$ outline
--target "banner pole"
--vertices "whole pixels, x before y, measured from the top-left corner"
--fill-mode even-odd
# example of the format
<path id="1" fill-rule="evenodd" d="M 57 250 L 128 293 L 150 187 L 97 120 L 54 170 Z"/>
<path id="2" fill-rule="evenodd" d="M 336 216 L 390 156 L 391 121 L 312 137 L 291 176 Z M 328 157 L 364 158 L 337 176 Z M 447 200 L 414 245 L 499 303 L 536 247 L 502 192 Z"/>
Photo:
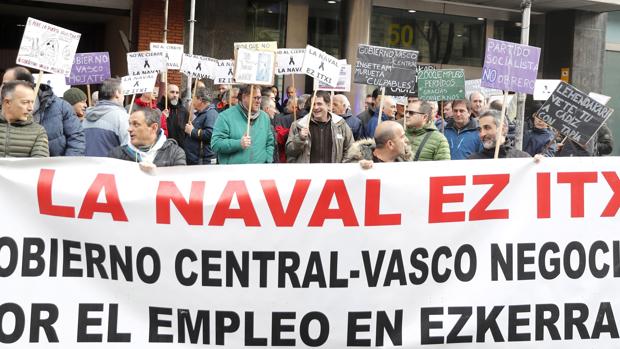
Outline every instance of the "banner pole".
<path id="1" fill-rule="evenodd" d="M 197 87 L 199 79 L 197 77 L 195 80 L 192 96 L 188 110 L 190 115 L 189 116 L 188 120 L 188 124 L 192 122 L 195 115 L 194 116 L 193 107 L 193 99 L 195 98 L 196 94 Z M 191 77 L 188 77 L 190 81 L 190 87 L 191 85 Z"/>
<path id="2" fill-rule="evenodd" d="M 385 93 L 385 87 L 381 87 L 381 99 L 378 116 L 377 127 L 382 121 L 382 117 L 384 101 Z M 375 135 L 370 135 L 373 136 Z"/>
<path id="3" fill-rule="evenodd" d="M 332 90 L 330 94 L 331 94 L 330 99 L 330 112 L 334 113 L 333 112 L 333 105 L 334 91 Z"/>
<path id="4" fill-rule="evenodd" d="M 34 91 L 35 99 L 37 98 L 39 89 L 40 87 L 43 76 L 43 72 L 44 71 L 40 70 L 38 75 Z"/>
<path id="5" fill-rule="evenodd" d="M 503 128 L 504 124 L 506 108 L 507 98 L 508 94 L 508 90 L 507 90 L 505 91 L 504 92 L 503 103 L 502 107 L 501 114 L 500 124 L 495 137 L 496 138 L 496 142 L 494 155 L 494 159 L 498 159 L 500 143 L 500 137 L 502 137 Z"/>
<path id="6" fill-rule="evenodd" d="M 297 115 L 296 111 L 297 107 L 297 96 L 296 92 L 295 92 L 293 99 L 294 97 L 293 103 L 294 101 L 293 110 L 293 121 L 294 123 L 297 119 Z M 295 89 L 295 91 L 296 91 L 295 84 L 294 75 L 296 74 L 292 74 L 291 77 L 291 84 Z"/>
<path id="7" fill-rule="evenodd" d="M 441 112 L 442 128 L 441 130 L 442 134 L 445 134 L 445 126 L 444 109 L 444 102 L 442 99 L 441 104 Z"/>
<path id="8" fill-rule="evenodd" d="M 228 104 L 229 109 L 232 105 L 232 86 L 231 84 L 229 89 Z"/>
<path id="9" fill-rule="evenodd" d="M 311 117 L 312 119 L 312 114 L 316 97 L 316 92 L 317 92 L 316 88 L 313 92 L 313 94 L 311 100 L 311 104 L 309 114 L 310 112 L 310 117 L 308 119 L 308 124 L 307 126 L 309 130 L 310 122 Z"/>
<path id="10" fill-rule="evenodd" d="M 133 94 L 131 101 L 130 107 L 128 113 L 129 117 L 130 116 L 133 108 L 136 94 Z"/>
<path id="11" fill-rule="evenodd" d="M 91 93 L 90 84 L 85 85 L 87 86 L 87 95 L 88 103 L 88 107 L 91 107 L 92 106 Z"/>
<path id="12" fill-rule="evenodd" d="M 250 134 L 250 122 L 252 113 L 253 95 L 254 89 L 254 85 L 249 86 L 251 87 L 250 96 L 248 107 L 247 123 L 246 136 L 249 136 Z"/>
<path id="13" fill-rule="evenodd" d="M 164 91 L 163 91 L 165 99 L 165 110 L 168 110 L 168 97 L 167 93 L 168 83 L 168 78 L 167 76 L 168 72 L 167 67 L 164 73 Z"/>

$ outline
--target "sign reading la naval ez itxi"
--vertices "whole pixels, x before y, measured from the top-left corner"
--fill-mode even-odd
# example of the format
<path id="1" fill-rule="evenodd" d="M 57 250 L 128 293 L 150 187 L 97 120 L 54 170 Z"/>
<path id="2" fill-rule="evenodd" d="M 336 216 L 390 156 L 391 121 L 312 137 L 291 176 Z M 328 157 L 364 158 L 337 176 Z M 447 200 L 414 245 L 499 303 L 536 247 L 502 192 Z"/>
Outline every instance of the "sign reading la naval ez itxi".
<path id="1" fill-rule="evenodd" d="M 550 126 L 577 143 L 583 146 L 591 140 L 605 121 L 610 117 L 614 110 L 598 102 L 571 85 L 561 81 L 555 90 L 543 105 L 537 112 L 538 117 Z"/>
<path id="2" fill-rule="evenodd" d="M 505 91 L 511 91 L 529 94 L 533 94 L 538 70 L 540 54 L 540 48 L 536 47 L 498 40 L 492 39 L 487 39 L 484 65 L 482 73 L 481 85 L 484 87 L 497 89 Z"/>
<path id="3" fill-rule="evenodd" d="M 334 57 L 310 45 L 307 45 L 304 56 L 302 71 L 303 73 L 321 81 L 331 86 L 336 86 L 340 72 L 340 68 L 339 61 Z"/>
<path id="4" fill-rule="evenodd" d="M 405 93 L 414 90 L 416 78 L 418 51 L 398 49 L 367 45 L 360 44 L 358 47 L 357 58 L 354 74 L 354 82 L 356 83 L 389 88 L 393 91 Z"/>

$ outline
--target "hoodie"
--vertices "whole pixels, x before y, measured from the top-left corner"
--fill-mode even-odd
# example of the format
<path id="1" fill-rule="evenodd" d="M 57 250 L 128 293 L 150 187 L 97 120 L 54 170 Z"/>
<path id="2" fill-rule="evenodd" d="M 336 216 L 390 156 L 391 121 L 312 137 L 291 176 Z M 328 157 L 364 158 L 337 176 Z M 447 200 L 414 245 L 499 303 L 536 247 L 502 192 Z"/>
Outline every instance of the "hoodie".
<path id="1" fill-rule="evenodd" d="M 111 150 L 118 146 L 127 144 L 129 142 L 128 125 L 128 116 L 123 107 L 112 101 L 108 100 L 99 100 L 95 107 L 87 109 L 82 126 L 84 129 L 86 144 L 85 156 L 106 157 Z"/>

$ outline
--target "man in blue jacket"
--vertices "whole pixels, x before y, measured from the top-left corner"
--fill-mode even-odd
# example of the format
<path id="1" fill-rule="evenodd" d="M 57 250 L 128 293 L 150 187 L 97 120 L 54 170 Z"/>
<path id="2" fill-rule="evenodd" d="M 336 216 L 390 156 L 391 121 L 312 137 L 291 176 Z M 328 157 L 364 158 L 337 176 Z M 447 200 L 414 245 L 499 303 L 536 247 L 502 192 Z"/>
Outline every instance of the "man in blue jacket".
<path id="1" fill-rule="evenodd" d="M 471 154 L 476 153 L 482 150 L 482 144 L 479 137 L 478 124 L 476 120 L 470 117 L 471 109 L 471 104 L 466 100 L 456 100 L 452 102 L 453 117 L 446 125 L 444 134 L 449 144 L 450 148 L 451 160 L 457 160 L 468 159 Z"/>
<path id="2" fill-rule="evenodd" d="M 210 144 L 214 126 L 219 115 L 213 102 L 213 98 L 206 88 L 201 87 L 197 89 L 194 97 L 192 103 L 195 113 L 192 121 L 187 123 L 184 130 L 186 134 L 184 145 L 188 165 L 216 164 L 216 155 L 213 151 Z"/>
<path id="3" fill-rule="evenodd" d="M 48 138 L 50 156 L 83 156 L 85 151 L 85 139 L 83 130 L 80 122 L 70 104 L 54 94 L 51 87 L 46 84 L 41 84 L 35 102 L 33 114 L 33 120 L 45 128 Z M 8 81 L 21 80 L 34 83 L 34 79 L 32 75 L 26 68 L 20 67 L 15 67 L 7 70 L 3 77 L 3 83 Z"/>

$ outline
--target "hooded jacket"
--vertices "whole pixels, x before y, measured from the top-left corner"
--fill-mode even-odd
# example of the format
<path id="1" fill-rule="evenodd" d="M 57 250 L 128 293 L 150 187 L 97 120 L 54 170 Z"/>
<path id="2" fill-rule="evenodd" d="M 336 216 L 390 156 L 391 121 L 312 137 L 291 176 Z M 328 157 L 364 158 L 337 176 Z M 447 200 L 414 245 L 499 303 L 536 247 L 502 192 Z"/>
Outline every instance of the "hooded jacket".
<path id="1" fill-rule="evenodd" d="M 300 139 L 300 130 L 309 125 L 310 119 L 312 114 L 310 113 L 292 124 L 286 144 L 286 148 L 287 162 L 292 163 L 309 163 L 311 150 L 311 136 L 304 140 Z M 331 117 L 332 153 L 332 163 L 341 163 L 349 148 L 353 142 L 353 136 L 351 130 L 343 118 L 333 113 L 329 113 Z"/>
<path id="2" fill-rule="evenodd" d="M 450 150 L 451 160 L 460 160 L 467 159 L 472 154 L 481 151 L 483 148 L 479 137 L 478 124 L 476 118 L 470 118 L 469 122 L 460 130 L 455 127 L 453 119 L 448 122 L 445 128 L 444 134 L 448 142 Z"/>
<path id="3" fill-rule="evenodd" d="M 49 144 L 49 150 L 50 156 L 83 156 L 85 151 L 85 139 L 82 126 L 69 103 L 56 96 L 49 85 L 41 84 L 37 97 L 39 102 L 37 109 L 33 111 L 33 120 L 45 128 Z"/>
<path id="4" fill-rule="evenodd" d="M 373 160 L 373 152 L 376 148 L 376 144 L 374 139 L 367 138 L 360 140 L 354 142 L 348 150 L 343 162 L 346 163 L 358 162 L 362 160 Z M 406 146 L 404 156 L 397 157 L 394 162 L 398 162 L 413 161 L 413 155 L 410 148 Z"/>
<path id="5" fill-rule="evenodd" d="M 199 164 L 210 164 L 212 159 L 216 157 L 210 145 L 214 126 L 218 117 L 218 113 L 213 105 L 209 105 L 203 110 L 196 113 L 192 124 L 194 128 L 190 134 L 186 136 L 184 143 L 185 144 L 184 148 L 186 152 L 187 160 L 188 164 L 192 165 Z"/>
<path id="6" fill-rule="evenodd" d="M 417 152 L 419 147 L 426 136 L 430 131 L 430 135 L 420 153 L 418 161 L 451 160 L 450 149 L 447 139 L 442 133 L 438 131 L 432 119 L 420 128 L 406 128 L 405 133 L 410 145 L 414 157 Z"/>
<path id="7" fill-rule="evenodd" d="M 341 115 L 345 120 L 347 124 L 350 128 L 352 132 L 353 137 L 356 141 L 364 138 L 364 128 L 361 120 L 357 116 L 353 116 L 350 108 L 347 108 L 344 115 Z"/>
<path id="8" fill-rule="evenodd" d="M 44 128 L 40 125 L 35 123 L 30 119 L 17 121 L 12 123 L 7 122 L 3 115 L 0 115 L 0 157 L 49 157 L 49 152 L 47 136 Z"/>
<path id="9" fill-rule="evenodd" d="M 123 107 L 110 100 L 99 100 L 94 107 L 87 109 L 84 121 L 82 123 L 84 130 L 86 143 L 85 156 L 107 157 L 110 150 L 118 146 L 127 144 L 129 142 L 128 125 L 128 116 Z"/>

